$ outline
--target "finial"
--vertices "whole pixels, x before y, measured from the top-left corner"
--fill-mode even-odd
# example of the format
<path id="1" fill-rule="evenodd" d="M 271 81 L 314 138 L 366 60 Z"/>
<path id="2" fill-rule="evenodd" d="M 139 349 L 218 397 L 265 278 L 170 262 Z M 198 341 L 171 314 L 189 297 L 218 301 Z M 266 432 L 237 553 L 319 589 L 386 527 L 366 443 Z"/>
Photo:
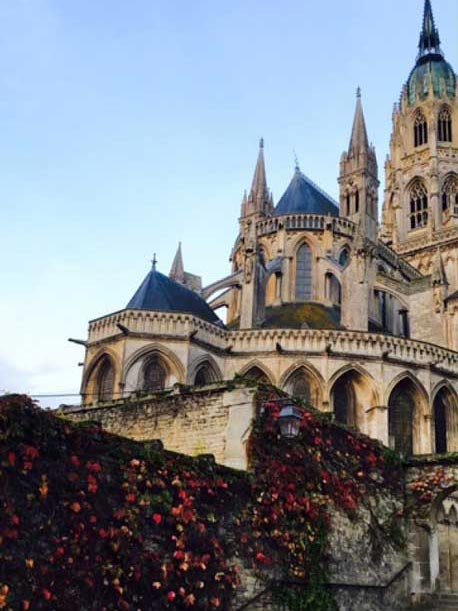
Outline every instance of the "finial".
<path id="1" fill-rule="evenodd" d="M 361 97 L 361 87 L 359 86 L 358 85 L 356 93 L 356 96 L 359 100 Z"/>
<path id="2" fill-rule="evenodd" d="M 264 139 L 262 136 L 260 139 L 259 145 L 260 149 L 263 149 L 264 147 Z"/>
<path id="3" fill-rule="evenodd" d="M 156 271 L 157 262 L 156 253 L 154 253 L 153 258 L 151 262 L 152 262 L 152 270 L 155 271 Z"/>
<path id="4" fill-rule="evenodd" d="M 295 168 L 296 172 L 300 172 L 300 167 L 299 160 L 297 154 L 295 150 L 293 150 L 294 157 L 295 163 Z"/>

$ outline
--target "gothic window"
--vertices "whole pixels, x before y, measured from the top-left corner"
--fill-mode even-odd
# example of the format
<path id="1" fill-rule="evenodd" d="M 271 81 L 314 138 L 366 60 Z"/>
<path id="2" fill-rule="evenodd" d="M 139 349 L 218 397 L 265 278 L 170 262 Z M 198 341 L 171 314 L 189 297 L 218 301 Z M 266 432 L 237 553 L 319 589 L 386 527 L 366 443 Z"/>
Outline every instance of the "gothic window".
<path id="1" fill-rule="evenodd" d="M 350 193 L 347 193 L 346 198 L 346 214 L 348 217 L 351 213 L 351 197 Z"/>
<path id="2" fill-rule="evenodd" d="M 309 378 L 304 371 L 300 371 L 292 376 L 291 382 L 288 385 L 288 391 L 292 396 L 300 398 L 311 404 L 311 387 Z"/>
<path id="3" fill-rule="evenodd" d="M 348 265 L 350 253 L 348 248 L 343 248 L 339 256 L 339 263 L 342 267 L 346 267 L 347 263 Z"/>
<path id="4" fill-rule="evenodd" d="M 447 178 L 444 183 L 441 196 L 442 200 L 442 209 L 444 212 L 449 210 L 453 214 L 458 214 L 458 181 L 457 177 L 452 175 Z"/>
<path id="5" fill-rule="evenodd" d="M 426 118 L 422 111 L 418 111 L 415 118 L 414 129 L 414 141 L 415 147 L 421 146 L 428 143 L 428 126 Z"/>
<path id="6" fill-rule="evenodd" d="M 199 368 L 195 376 L 194 384 L 197 386 L 204 386 L 212 383 L 215 379 L 213 372 L 209 365 L 203 363 Z"/>
<path id="7" fill-rule="evenodd" d="M 411 456 L 413 453 L 413 420 L 415 404 L 414 394 L 412 384 L 409 380 L 403 380 L 393 391 L 390 397 L 389 404 L 389 427 L 390 447 L 405 456 Z"/>
<path id="8" fill-rule="evenodd" d="M 107 401 L 113 399 L 114 380 L 115 376 L 114 373 L 114 369 L 108 356 L 104 356 L 101 363 L 99 367 L 98 378 L 98 401 Z"/>
<path id="9" fill-rule="evenodd" d="M 166 371 L 162 365 L 157 357 L 152 357 L 146 364 L 144 370 L 144 377 L 143 390 L 148 391 L 159 391 L 165 389 L 166 375 Z"/>
<path id="10" fill-rule="evenodd" d="M 335 383 L 333 390 L 333 401 L 334 415 L 336 422 L 351 426 L 356 426 L 356 396 L 351 374 L 345 374 Z"/>
<path id="11" fill-rule="evenodd" d="M 299 249 L 297 253 L 296 264 L 296 301 L 311 301 L 312 297 L 312 253 L 310 248 L 307 244 L 303 244 Z"/>
<path id="12" fill-rule="evenodd" d="M 447 453 L 447 406 L 444 393 L 439 393 L 434 402 L 434 411 L 435 433 L 435 452 L 438 454 L 443 454 Z"/>
<path id="13" fill-rule="evenodd" d="M 427 226 L 428 222 L 428 195 L 425 186 L 418 179 L 412 186 L 409 193 L 410 205 L 410 210 L 409 214 L 410 222 L 410 229 L 413 230 Z"/>
<path id="14" fill-rule="evenodd" d="M 448 107 L 443 107 L 439 115 L 438 124 L 438 140 L 441 142 L 452 142 L 452 120 L 450 111 Z"/>

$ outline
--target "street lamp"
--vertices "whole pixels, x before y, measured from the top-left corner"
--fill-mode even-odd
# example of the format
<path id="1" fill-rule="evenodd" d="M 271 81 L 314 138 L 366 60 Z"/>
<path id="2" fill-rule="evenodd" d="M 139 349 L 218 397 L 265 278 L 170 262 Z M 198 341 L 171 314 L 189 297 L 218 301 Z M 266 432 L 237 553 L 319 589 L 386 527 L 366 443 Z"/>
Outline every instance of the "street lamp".
<path id="1" fill-rule="evenodd" d="M 279 416 L 279 421 L 281 436 L 285 438 L 292 439 L 298 437 L 300 429 L 300 423 L 302 419 L 302 411 L 292 403 L 287 403 L 282 409 Z"/>

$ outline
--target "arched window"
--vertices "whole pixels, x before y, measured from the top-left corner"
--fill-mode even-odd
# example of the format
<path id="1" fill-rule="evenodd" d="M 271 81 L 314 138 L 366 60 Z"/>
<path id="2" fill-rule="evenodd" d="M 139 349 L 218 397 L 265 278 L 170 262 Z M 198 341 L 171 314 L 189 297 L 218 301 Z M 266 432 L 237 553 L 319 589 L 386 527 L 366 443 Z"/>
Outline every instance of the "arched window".
<path id="1" fill-rule="evenodd" d="M 426 188 L 423 183 L 418 180 L 416 180 L 410 189 L 409 193 L 410 207 L 410 211 L 409 215 L 410 219 L 410 229 L 413 230 L 427 226 L 429 217 L 428 208 L 428 196 Z"/>
<path id="2" fill-rule="evenodd" d="M 296 264 L 296 301 L 311 301 L 312 297 L 312 254 L 311 250 L 307 244 L 303 244 L 299 249 L 297 253 Z"/>
<path id="3" fill-rule="evenodd" d="M 165 389 L 166 376 L 167 374 L 165 369 L 159 361 L 158 357 L 155 356 L 148 360 L 145 366 L 143 377 L 144 377 L 143 390 L 148 391 L 159 391 Z"/>
<path id="4" fill-rule="evenodd" d="M 108 356 L 104 356 L 100 364 L 97 378 L 98 382 L 97 386 L 98 390 L 98 401 L 107 401 L 113 399 L 113 393 L 115 377 L 115 373 L 110 359 Z"/>
<path id="5" fill-rule="evenodd" d="M 452 175 L 447 177 L 442 188 L 442 192 L 441 196 L 442 202 L 442 209 L 444 212 L 450 210 L 451 214 L 458 214 L 458 180 L 456 176 Z"/>
<path id="6" fill-rule="evenodd" d="M 292 377 L 288 386 L 288 392 L 293 396 L 302 399 L 310 404 L 312 399 L 311 387 L 309 377 L 302 371 L 300 371 Z"/>
<path id="7" fill-rule="evenodd" d="M 327 273 L 325 280 L 326 294 L 326 298 L 334 305 L 340 305 L 342 300 L 341 291 L 341 287 L 340 283 L 336 277 L 331 273 Z"/>
<path id="8" fill-rule="evenodd" d="M 390 447 L 405 456 L 411 456 L 413 453 L 413 421 L 415 405 L 415 388 L 410 380 L 402 380 L 395 388 L 391 394 L 389 401 L 389 429 Z"/>
<path id="9" fill-rule="evenodd" d="M 438 123 L 438 140 L 441 142 L 452 142 L 452 120 L 450 111 L 448 107 L 443 107 L 439 114 Z"/>
<path id="10" fill-rule="evenodd" d="M 215 381 L 216 377 L 213 370 L 209 364 L 203 363 L 199 368 L 196 373 L 194 383 L 197 386 L 204 386 L 210 384 Z"/>
<path id="11" fill-rule="evenodd" d="M 345 247 L 346 248 L 343 248 L 339 255 L 339 263 L 342 267 L 346 267 L 349 261 L 350 254 L 349 249 Z"/>
<path id="12" fill-rule="evenodd" d="M 415 119 L 414 128 L 414 141 L 415 147 L 421 146 L 428 143 L 428 127 L 425 115 L 419 110 L 416 115 Z"/>
<path id="13" fill-rule="evenodd" d="M 348 217 L 351 213 L 351 197 L 350 193 L 347 193 L 346 198 L 346 214 Z"/>
<path id="14" fill-rule="evenodd" d="M 447 453 L 447 407 L 445 397 L 440 393 L 434 402 L 434 413 L 435 435 L 435 452 L 438 454 L 443 454 Z"/>
<path id="15" fill-rule="evenodd" d="M 333 387 L 333 399 L 334 417 L 336 422 L 351 426 L 356 426 L 356 396 L 351 373 L 347 373 L 340 378 Z"/>
<path id="16" fill-rule="evenodd" d="M 358 189 L 355 193 L 355 213 L 359 213 L 360 203 L 360 198 L 359 191 Z"/>

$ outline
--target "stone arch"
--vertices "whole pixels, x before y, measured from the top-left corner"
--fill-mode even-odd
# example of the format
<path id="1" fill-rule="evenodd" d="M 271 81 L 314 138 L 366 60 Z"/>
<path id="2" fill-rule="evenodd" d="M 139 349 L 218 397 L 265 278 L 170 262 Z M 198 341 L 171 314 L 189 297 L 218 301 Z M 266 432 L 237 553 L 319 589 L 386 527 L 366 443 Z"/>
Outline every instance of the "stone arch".
<path id="1" fill-rule="evenodd" d="M 413 132 L 414 138 L 414 145 L 415 147 L 424 145 L 428 143 L 428 122 L 426 116 L 421 108 L 416 108 L 413 115 L 413 124 L 414 128 Z"/>
<path id="2" fill-rule="evenodd" d="M 119 365 L 115 353 L 109 349 L 103 348 L 92 358 L 84 376 L 82 384 L 82 391 L 85 401 L 90 402 L 102 400 L 107 400 L 116 398 L 117 392 L 115 386 L 116 379 L 119 372 Z M 111 374 L 108 370 L 109 366 L 111 369 Z M 101 380 L 102 376 L 104 376 L 104 380 Z"/>
<path id="3" fill-rule="evenodd" d="M 396 377 L 389 386 L 387 395 L 388 415 L 388 426 L 389 444 L 391 448 L 406 456 L 422 453 L 428 453 L 431 444 L 430 433 L 423 425 L 423 421 L 428 411 L 428 394 L 418 379 L 409 372 L 405 372 Z"/>
<path id="4" fill-rule="evenodd" d="M 252 379 L 266 382 L 267 383 L 273 385 L 274 376 L 268 368 L 264 364 L 257 360 L 254 360 L 245 365 L 240 371 L 239 374 L 242 377 L 252 377 L 247 374 L 253 374 Z"/>
<path id="5" fill-rule="evenodd" d="M 338 371 L 333 375 L 329 383 L 329 393 L 331 410 L 332 408 L 336 421 L 349 426 L 356 426 L 364 430 L 368 411 L 379 404 L 377 388 L 375 381 L 369 373 L 357 364 L 349 364 Z"/>
<path id="6" fill-rule="evenodd" d="M 318 408 L 322 405 L 323 397 L 324 381 L 318 370 L 306 361 L 302 361 L 291 366 L 285 371 L 281 377 L 279 385 L 282 389 L 294 396 L 297 396 L 305 400 L 311 405 Z M 303 392 L 298 392 L 301 388 Z"/>
<path id="7" fill-rule="evenodd" d="M 185 383 L 185 373 L 183 365 L 176 355 L 172 351 L 161 344 L 155 343 L 143 347 L 132 354 L 126 362 L 124 369 L 124 375 L 123 380 L 125 393 L 129 394 L 142 389 L 145 371 L 144 367 L 148 362 L 155 358 L 165 372 L 165 387 L 170 387 L 177 383 Z"/>
<path id="8" fill-rule="evenodd" d="M 442 380 L 434 389 L 431 396 L 431 400 L 433 423 L 433 450 L 435 453 L 442 454 L 455 451 L 458 447 L 458 398 L 453 386 L 446 380 Z"/>
<path id="9" fill-rule="evenodd" d="M 215 360 L 209 355 L 205 355 L 194 361 L 190 368 L 189 379 L 190 383 L 196 386 L 214 383 L 222 380 L 223 378 L 221 371 Z"/>

